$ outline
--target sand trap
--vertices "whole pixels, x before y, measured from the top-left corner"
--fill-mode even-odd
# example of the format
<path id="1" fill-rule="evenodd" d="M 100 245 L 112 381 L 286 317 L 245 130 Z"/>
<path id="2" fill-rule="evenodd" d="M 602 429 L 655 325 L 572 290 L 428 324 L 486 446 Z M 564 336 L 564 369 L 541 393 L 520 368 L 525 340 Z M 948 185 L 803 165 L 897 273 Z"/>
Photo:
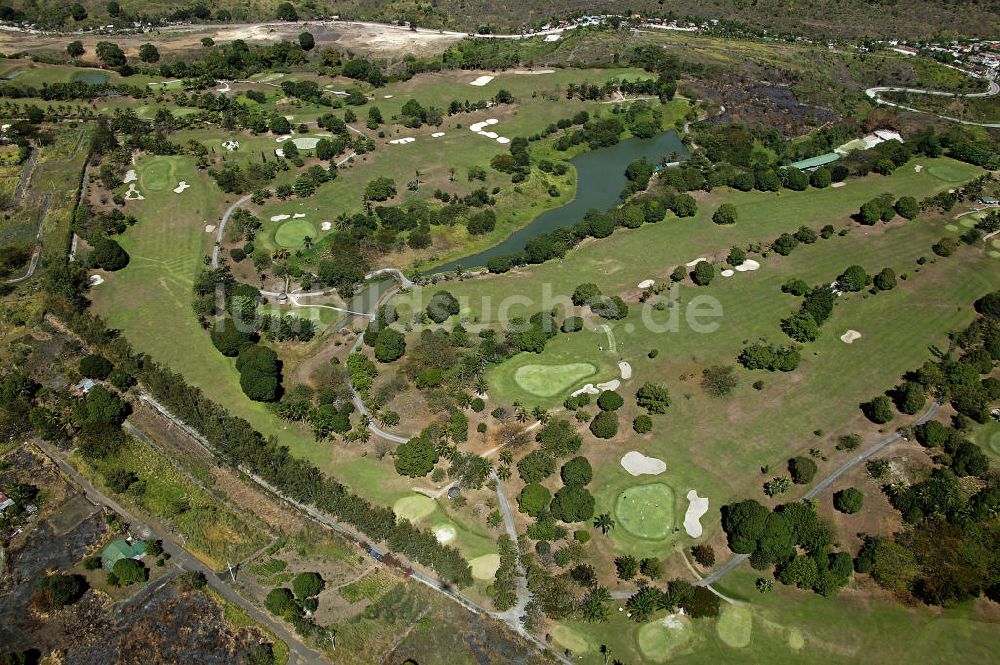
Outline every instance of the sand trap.
<path id="1" fill-rule="evenodd" d="M 205 228 L 205 232 L 207 233 L 211 233 L 215 231 L 216 227 L 216 225 L 212 224 L 206 224 Z"/>
<path id="2" fill-rule="evenodd" d="M 278 143 L 282 143 L 292 138 L 292 136 L 290 135 L 283 135 L 278 137 L 274 140 Z"/>
<path id="3" fill-rule="evenodd" d="M 104 281 L 103 277 L 95 274 L 96 275 L 91 275 L 88 279 L 88 286 L 96 286 L 102 284 Z"/>
<path id="4" fill-rule="evenodd" d="M 684 611 L 682 607 L 678 612 L 667 615 L 661 622 L 664 627 L 673 630 L 679 630 L 683 629 L 684 625 L 679 619 L 679 617 L 684 616 Z"/>
<path id="5" fill-rule="evenodd" d="M 124 196 L 125 200 L 144 200 L 144 196 L 136 189 L 134 182 L 129 184 L 129 187 Z"/>
<path id="6" fill-rule="evenodd" d="M 484 122 L 488 125 L 493 125 L 498 124 L 499 120 L 495 118 L 489 118 Z"/>
<path id="7" fill-rule="evenodd" d="M 185 181 L 180 181 L 177 187 L 172 190 L 176 193 L 179 194 L 191 186 Z"/>
<path id="8" fill-rule="evenodd" d="M 666 471 L 667 467 L 664 461 L 657 458 L 645 456 L 637 451 L 630 451 L 623 456 L 620 461 L 621 466 L 631 475 L 635 476 L 646 475 L 658 475 Z"/>
<path id="9" fill-rule="evenodd" d="M 322 222 L 321 225 L 321 230 L 324 231 L 329 231 L 332 227 L 332 226 L 331 222 Z"/>
<path id="10" fill-rule="evenodd" d="M 624 361 L 620 361 L 618 364 L 622 380 L 627 380 L 631 378 L 632 374 L 632 367 L 628 362 Z"/>
<path id="11" fill-rule="evenodd" d="M 239 142 L 234 139 L 230 139 L 223 142 L 222 145 L 227 151 L 233 152 L 238 150 L 240 146 Z"/>
<path id="12" fill-rule="evenodd" d="M 588 382 L 588 384 L 570 394 L 574 397 L 584 393 L 594 395 L 598 395 L 601 391 L 592 384 Z"/>
<path id="13" fill-rule="evenodd" d="M 637 285 L 639 289 L 640 288 L 644 289 L 652 287 L 655 283 L 655 280 L 651 279 L 648 279 L 641 282 Z"/>
<path id="14" fill-rule="evenodd" d="M 487 132 L 482 132 L 481 135 L 491 139 L 495 139 L 499 138 L 499 135 L 495 132 L 489 131 L 485 131 Z"/>
<path id="15" fill-rule="evenodd" d="M 292 215 L 293 220 L 294 219 L 299 219 L 304 218 L 307 216 L 303 213 L 296 213 Z"/>
<path id="16" fill-rule="evenodd" d="M 725 269 L 720 272 L 720 276 L 726 277 L 730 277 L 734 275 L 735 274 L 734 270 L 730 269 Z"/>
<path id="17" fill-rule="evenodd" d="M 747 259 L 740 265 L 735 267 L 735 270 L 739 272 L 755 271 L 761 268 L 760 263 L 752 259 Z"/>
<path id="18" fill-rule="evenodd" d="M 608 382 L 600 383 L 596 384 L 596 388 L 601 391 L 611 391 L 616 390 L 620 387 L 621 383 L 619 379 L 614 379 Z"/>
<path id="19" fill-rule="evenodd" d="M 555 70 L 550 69 L 536 70 L 527 70 L 522 69 L 518 70 L 514 70 L 510 73 L 521 75 L 538 75 L 555 73 Z"/>
<path id="20" fill-rule="evenodd" d="M 557 34 L 549 34 L 544 37 L 544 41 L 547 42 L 552 42 L 559 41 L 561 35 Z"/>
<path id="21" fill-rule="evenodd" d="M 478 123 L 474 123 L 469 126 L 470 131 L 477 133 L 483 130 L 487 123 L 484 122 L 480 122 Z"/>
<path id="22" fill-rule="evenodd" d="M 689 536 L 696 538 L 701 537 L 703 530 L 699 519 L 708 511 L 709 501 L 707 498 L 699 497 L 696 490 L 691 489 L 686 496 L 690 502 L 685 515 L 684 524 L 685 530 Z"/>
<path id="23" fill-rule="evenodd" d="M 123 179 L 123 183 L 127 184 L 133 182 L 137 180 L 137 172 L 133 169 L 129 169 L 126 173 Z"/>
<path id="24" fill-rule="evenodd" d="M 510 139 L 506 137 L 500 136 L 499 135 L 496 139 L 497 142 L 501 144 L 506 144 L 510 143 Z"/>
<path id="25" fill-rule="evenodd" d="M 384 95 L 383 98 L 385 99 L 389 99 L 393 98 L 393 95 Z"/>
<path id="26" fill-rule="evenodd" d="M 434 138 L 438 138 L 444 136 L 445 136 L 445 132 L 436 132 L 431 135 Z"/>
<path id="27" fill-rule="evenodd" d="M 917 164 L 914 168 L 915 172 L 919 173 L 920 172 L 923 170 L 923 165 Z"/>
<path id="28" fill-rule="evenodd" d="M 486 75 L 478 77 L 474 80 L 470 82 L 470 85 L 475 86 L 481 87 L 486 85 L 491 82 L 495 78 L 492 76 L 484 76 Z"/>
<path id="29" fill-rule="evenodd" d="M 686 263 L 685 266 L 688 267 L 693 267 L 697 265 L 699 263 L 703 261 L 707 261 L 708 260 L 704 257 L 700 257 Z"/>
<path id="30" fill-rule="evenodd" d="M 840 337 L 841 341 L 847 344 L 851 344 L 858 339 L 862 337 L 861 333 L 855 330 L 851 329 L 847 331 Z"/>
<path id="31" fill-rule="evenodd" d="M 278 215 L 274 215 L 270 217 L 270 221 L 274 222 L 283 221 L 291 218 L 291 216 L 287 214 L 280 214 Z"/>
<path id="32" fill-rule="evenodd" d="M 831 186 L 833 188 L 837 188 L 844 187 L 846 183 L 842 182 L 832 183 Z"/>
<path id="33" fill-rule="evenodd" d="M 457 536 L 457 532 L 454 526 L 448 525 L 442 525 L 434 527 L 433 532 L 439 543 L 443 544 L 447 544 L 455 540 Z"/>
<path id="34" fill-rule="evenodd" d="M 274 151 L 276 156 L 284 158 L 285 154 L 283 150 L 279 148 Z"/>
<path id="35" fill-rule="evenodd" d="M 394 139 L 389 141 L 390 144 L 399 145 L 405 145 L 414 142 L 416 139 L 412 137 L 403 137 L 405 138 Z"/>

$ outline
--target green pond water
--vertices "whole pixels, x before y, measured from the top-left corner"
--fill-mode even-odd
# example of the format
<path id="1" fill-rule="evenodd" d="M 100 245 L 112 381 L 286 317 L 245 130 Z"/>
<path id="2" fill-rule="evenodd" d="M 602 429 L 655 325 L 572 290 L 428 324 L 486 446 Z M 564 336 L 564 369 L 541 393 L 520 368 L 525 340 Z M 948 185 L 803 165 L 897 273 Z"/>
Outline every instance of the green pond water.
<path id="1" fill-rule="evenodd" d="M 604 211 L 619 202 L 619 197 L 626 184 L 625 169 L 631 162 L 644 157 L 655 163 L 674 154 L 678 160 L 686 158 L 689 153 L 674 130 L 649 139 L 627 139 L 613 146 L 585 152 L 569 160 L 577 170 L 577 189 L 575 198 L 564 206 L 544 212 L 500 243 L 485 251 L 446 263 L 428 272 L 436 273 L 452 271 L 460 266 L 466 269 L 485 266 L 490 258 L 514 254 L 524 249 L 528 241 L 538 235 L 550 232 L 558 228 L 573 225 L 582 220 L 587 211 L 592 208 Z"/>
<path id="2" fill-rule="evenodd" d="M 81 71 L 73 73 L 72 80 L 75 82 L 79 82 L 91 85 L 99 85 L 107 83 L 111 77 L 107 73 L 96 71 Z"/>

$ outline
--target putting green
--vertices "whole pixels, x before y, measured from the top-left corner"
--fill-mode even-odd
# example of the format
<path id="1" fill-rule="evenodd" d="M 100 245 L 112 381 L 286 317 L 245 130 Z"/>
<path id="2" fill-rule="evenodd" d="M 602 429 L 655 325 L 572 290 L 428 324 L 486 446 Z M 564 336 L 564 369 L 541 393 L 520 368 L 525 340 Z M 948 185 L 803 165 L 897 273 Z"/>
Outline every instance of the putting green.
<path id="1" fill-rule="evenodd" d="M 168 189 L 172 189 L 177 186 L 177 182 L 174 176 L 174 163 L 168 159 L 161 159 L 148 160 L 141 169 L 139 175 L 142 188 L 151 193 L 161 192 Z"/>
<path id="2" fill-rule="evenodd" d="M 596 373 L 598 368 L 590 363 L 571 363 L 558 365 L 543 365 L 535 364 L 525 365 L 517 369 L 514 376 L 515 381 L 521 389 L 534 395 L 542 397 L 551 397 L 577 384 L 580 380 Z"/>
<path id="3" fill-rule="evenodd" d="M 416 522 L 431 514 L 436 510 L 437 506 L 436 502 L 432 499 L 421 494 L 416 494 L 399 499 L 393 504 L 393 510 L 397 517 L 410 520 L 412 522 Z"/>
<path id="4" fill-rule="evenodd" d="M 290 248 L 296 248 L 302 246 L 306 237 L 316 238 L 316 230 L 313 224 L 303 219 L 293 219 L 285 222 L 276 230 L 274 238 L 276 244 L 283 247 Z"/>
<path id="5" fill-rule="evenodd" d="M 483 580 L 493 580 L 500 565 L 500 556 L 496 553 L 492 553 L 469 560 L 469 563 L 471 567 L 473 578 Z"/>
<path id="6" fill-rule="evenodd" d="M 595 650 L 593 644 L 586 635 L 573 628 L 561 624 L 554 627 L 551 632 L 553 639 L 562 646 L 570 650 L 575 654 L 581 654 Z"/>
<path id="7" fill-rule="evenodd" d="M 692 632 L 687 625 L 680 628 L 667 628 L 661 620 L 643 625 L 635 636 L 638 646 L 643 655 L 654 662 L 665 662 L 675 651 L 689 642 L 693 637 Z"/>
<path id="8" fill-rule="evenodd" d="M 805 637 L 802 631 L 796 627 L 789 630 L 788 637 L 788 641 L 789 647 L 796 651 L 802 649 L 805 645 Z"/>
<path id="9" fill-rule="evenodd" d="M 648 540 L 660 540 L 671 534 L 674 528 L 674 511 L 675 499 L 673 489 L 668 485 L 659 482 L 636 486 L 621 491 L 616 500 L 614 510 L 618 524 L 629 533 L 637 537 Z"/>
<path id="10" fill-rule="evenodd" d="M 948 182 L 962 182 L 968 179 L 967 173 L 961 167 L 950 163 L 936 162 L 925 167 L 926 171 L 933 176 L 941 180 Z"/>
<path id="11" fill-rule="evenodd" d="M 750 643 L 752 635 L 752 613 L 750 608 L 727 605 L 723 608 L 716 625 L 716 630 L 721 640 L 730 647 L 739 648 L 747 647 Z"/>
<path id="12" fill-rule="evenodd" d="M 988 443 L 989 448 L 995 453 L 1000 454 L 1000 431 L 996 431 L 998 432 L 994 432 L 989 436 Z"/>

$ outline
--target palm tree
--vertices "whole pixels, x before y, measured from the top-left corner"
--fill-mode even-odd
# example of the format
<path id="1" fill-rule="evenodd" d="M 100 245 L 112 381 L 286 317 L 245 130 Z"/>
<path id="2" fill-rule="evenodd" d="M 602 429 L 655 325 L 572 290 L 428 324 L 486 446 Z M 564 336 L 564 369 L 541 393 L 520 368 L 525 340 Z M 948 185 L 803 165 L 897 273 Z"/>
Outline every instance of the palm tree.
<path id="1" fill-rule="evenodd" d="M 604 658 L 604 664 L 607 665 L 610 657 L 612 653 L 612 648 L 605 644 L 600 645 L 600 652 Z"/>
<path id="2" fill-rule="evenodd" d="M 312 237 L 306 235 L 303 239 L 304 248 L 309 249 L 312 247 L 313 241 Z"/>
<path id="3" fill-rule="evenodd" d="M 607 535 L 609 531 L 615 528 L 616 524 L 614 519 L 610 515 L 609 513 L 602 513 L 595 519 L 593 524 L 595 528 L 599 528 L 604 535 Z"/>
<path id="4" fill-rule="evenodd" d="M 516 414 L 516 418 L 518 422 L 524 423 L 528 418 L 528 414 L 527 410 L 522 407 L 518 407 Z"/>
<path id="5" fill-rule="evenodd" d="M 287 249 L 280 248 L 274 250 L 271 255 L 273 260 L 282 260 L 286 259 L 291 255 Z"/>
<path id="6" fill-rule="evenodd" d="M 475 388 L 478 395 L 485 395 L 488 389 L 488 385 L 486 381 L 483 377 L 479 377 L 476 382 Z"/>
<path id="7" fill-rule="evenodd" d="M 497 470 L 497 476 L 501 481 L 505 481 L 510 479 L 512 475 L 511 469 L 509 465 L 501 465 Z"/>
<path id="8" fill-rule="evenodd" d="M 502 464 L 508 465 L 512 464 L 513 458 L 512 453 L 508 450 L 503 450 L 498 457 Z"/>

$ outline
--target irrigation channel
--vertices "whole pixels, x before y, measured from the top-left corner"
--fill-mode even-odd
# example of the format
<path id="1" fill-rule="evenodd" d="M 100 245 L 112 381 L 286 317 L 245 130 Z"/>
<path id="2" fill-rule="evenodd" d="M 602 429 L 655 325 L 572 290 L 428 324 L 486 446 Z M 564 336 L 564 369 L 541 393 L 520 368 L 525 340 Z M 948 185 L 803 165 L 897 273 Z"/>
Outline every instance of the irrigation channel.
<path id="1" fill-rule="evenodd" d="M 575 198 L 565 205 L 545 212 L 498 244 L 482 252 L 449 262 L 431 269 L 430 273 L 452 272 L 459 268 L 482 268 L 491 258 L 514 254 L 524 249 L 528 241 L 539 235 L 580 222 L 591 208 L 604 211 L 620 202 L 620 195 L 626 184 L 625 170 L 631 162 L 644 157 L 654 163 L 659 163 L 662 158 L 672 161 L 685 159 L 690 155 L 676 131 L 669 131 L 648 139 L 630 138 L 608 147 L 585 152 L 569 160 L 577 172 L 577 186 Z"/>

